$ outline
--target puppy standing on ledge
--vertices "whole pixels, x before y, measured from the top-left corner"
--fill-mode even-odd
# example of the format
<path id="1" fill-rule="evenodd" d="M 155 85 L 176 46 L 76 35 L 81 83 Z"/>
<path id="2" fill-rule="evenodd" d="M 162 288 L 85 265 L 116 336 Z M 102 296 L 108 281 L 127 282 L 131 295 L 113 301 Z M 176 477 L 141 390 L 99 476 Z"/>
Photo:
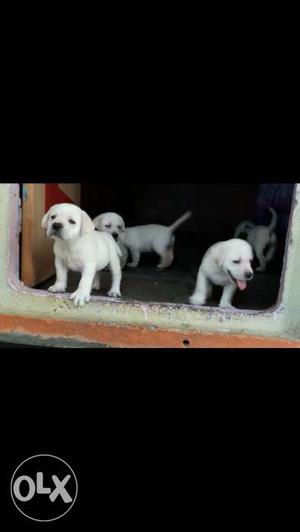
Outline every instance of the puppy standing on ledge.
<path id="1" fill-rule="evenodd" d="M 233 307 L 231 302 L 236 289 L 246 290 L 247 282 L 253 278 L 253 271 L 251 265 L 251 261 L 253 257 L 252 247 L 245 241 L 241 239 L 231 239 L 229 240 L 216 243 L 208 249 L 203 258 L 199 270 L 195 290 L 193 294 L 189 299 L 190 303 L 197 305 L 204 305 L 212 294 L 212 285 L 224 286 L 222 297 L 219 304 L 220 307 Z"/>
<path id="2" fill-rule="evenodd" d="M 106 233 L 96 232 L 92 221 L 85 211 L 81 210 L 78 206 L 71 204 L 58 204 L 51 207 L 42 220 L 41 227 L 46 230 L 46 235 L 55 240 L 54 247 L 56 275 L 56 283 L 47 290 L 51 292 L 65 292 L 67 285 L 67 279 L 68 269 L 82 274 L 78 289 L 70 296 L 74 301 L 75 307 L 89 301 L 92 288 L 100 290 L 100 271 L 109 266 L 112 276 L 112 286 L 107 295 L 113 297 L 120 297 L 121 268 L 119 259 L 121 252 L 112 236 Z"/>

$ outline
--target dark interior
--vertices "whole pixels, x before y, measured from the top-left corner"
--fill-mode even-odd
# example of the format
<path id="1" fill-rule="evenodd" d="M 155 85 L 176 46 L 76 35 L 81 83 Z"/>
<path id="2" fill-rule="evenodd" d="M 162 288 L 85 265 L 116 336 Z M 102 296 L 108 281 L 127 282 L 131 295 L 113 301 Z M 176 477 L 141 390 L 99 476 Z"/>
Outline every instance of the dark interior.
<path id="1" fill-rule="evenodd" d="M 242 220 L 251 220 L 255 223 L 268 225 L 271 218 L 268 206 L 274 207 L 278 216 L 276 232 L 278 239 L 278 248 L 275 256 L 264 273 L 257 272 L 245 291 L 236 293 L 233 303 L 237 308 L 260 309 L 268 308 L 277 302 L 289 217 L 291 209 L 294 185 L 285 183 L 201 184 L 152 184 L 138 185 L 115 183 L 112 178 L 109 184 L 82 184 L 82 199 L 81 206 L 92 218 L 101 213 L 111 211 L 119 213 L 124 219 L 127 226 L 155 223 L 170 225 L 187 210 L 192 210 L 193 216 L 176 231 L 175 258 L 173 263 L 167 270 L 161 271 L 156 268 L 160 258 L 155 254 L 142 254 L 139 266 L 133 270 L 127 267 L 123 270 L 122 289 L 122 298 L 147 302 L 159 302 L 185 304 L 193 291 L 199 266 L 203 255 L 209 246 L 218 241 L 232 238 L 236 227 Z M 104 295 L 110 286 L 110 275 L 104 271 L 102 288 L 98 295 Z M 70 291 L 75 288 L 79 278 L 78 274 L 70 274 Z M 218 304 L 221 289 L 216 287 L 212 306 Z"/>

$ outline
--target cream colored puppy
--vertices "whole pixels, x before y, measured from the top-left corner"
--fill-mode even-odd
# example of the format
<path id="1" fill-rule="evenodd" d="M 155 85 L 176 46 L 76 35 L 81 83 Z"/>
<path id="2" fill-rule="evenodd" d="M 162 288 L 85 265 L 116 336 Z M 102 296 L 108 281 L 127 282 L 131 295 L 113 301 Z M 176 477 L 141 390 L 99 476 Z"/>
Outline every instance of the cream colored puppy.
<path id="1" fill-rule="evenodd" d="M 236 238 L 216 243 L 208 249 L 203 258 L 199 270 L 195 290 L 193 294 L 189 299 L 190 303 L 197 305 L 204 305 L 212 293 L 212 285 L 216 285 L 224 287 L 221 299 L 219 305 L 221 307 L 233 307 L 231 302 L 236 289 L 244 290 L 247 286 L 247 282 L 253 278 L 253 271 L 251 265 L 251 261 L 253 258 L 253 252 L 251 246 L 244 240 Z"/>
<path id="2" fill-rule="evenodd" d="M 249 221 L 241 222 L 236 229 L 234 237 L 239 237 L 243 232 L 246 236 L 246 239 L 253 248 L 256 256 L 259 262 L 259 267 L 255 270 L 263 272 L 266 270 L 267 265 L 273 258 L 275 254 L 277 246 L 277 238 L 275 232 L 274 233 L 277 223 L 277 213 L 272 207 L 268 207 L 272 215 L 272 217 L 269 226 L 260 225 L 256 225 Z"/>
<path id="3" fill-rule="evenodd" d="M 128 257 L 128 250 L 126 246 L 122 242 L 121 238 L 125 233 L 125 225 L 124 221 L 122 217 L 116 213 L 112 212 L 108 212 L 100 215 L 94 218 L 93 222 L 97 230 L 106 232 L 112 235 L 112 236 L 118 244 L 121 251 L 121 256 L 120 260 L 122 269 L 125 265 Z"/>
<path id="4" fill-rule="evenodd" d="M 72 204 L 65 203 L 55 205 L 44 215 L 41 225 L 47 236 L 55 240 L 54 247 L 56 275 L 56 283 L 47 290 L 51 292 L 66 292 L 68 269 L 82 274 L 78 289 L 70 296 L 76 306 L 81 305 L 89 301 L 92 288 L 100 289 L 100 271 L 109 266 L 112 276 L 112 286 L 107 295 L 113 297 L 120 297 L 121 268 L 119 259 L 121 252 L 111 235 L 95 231 L 94 225 L 88 214 L 77 206 Z"/>
<path id="5" fill-rule="evenodd" d="M 161 269 L 169 267 L 172 263 L 174 259 L 174 246 L 175 240 L 174 231 L 183 223 L 190 218 L 192 213 L 188 211 L 170 226 L 165 226 L 156 224 L 152 224 L 126 228 L 125 233 L 121 238 L 124 243 L 130 250 L 132 258 L 132 262 L 127 265 L 131 267 L 136 267 L 140 260 L 141 253 L 146 252 L 156 252 L 160 257 L 160 261 L 157 267 Z"/>

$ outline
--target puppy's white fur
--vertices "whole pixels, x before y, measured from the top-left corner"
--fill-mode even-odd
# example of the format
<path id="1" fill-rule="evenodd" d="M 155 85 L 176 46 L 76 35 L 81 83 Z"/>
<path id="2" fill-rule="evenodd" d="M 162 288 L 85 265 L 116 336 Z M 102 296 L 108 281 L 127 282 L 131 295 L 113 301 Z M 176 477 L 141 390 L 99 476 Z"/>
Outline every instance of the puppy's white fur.
<path id="1" fill-rule="evenodd" d="M 251 247 L 245 240 L 239 239 L 230 239 L 230 240 L 219 242 L 213 245 L 208 249 L 203 258 L 199 268 L 196 285 L 193 295 L 189 299 L 190 303 L 203 306 L 212 294 L 212 285 L 224 286 L 219 305 L 221 307 L 232 307 L 231 301 L 237 288 L 244 291 L 247 281 L 253 278 L 253 271 L 251 265 L 251 261 L 253 257 L 253 252 Z"/>
<path id="2" fill-rule="evenodd" d="M 78 288 L 71 296 L 75 305 L 82 305 L 89 301 L 92 288 L 100 289 L 100 271 L 109 266 L 112 276 L 112 286 L 107 295 L 113 297 L 121 297 L 120 288 L 121 277 L 120 258 L 121 253 L 114 239 L 109 234 L 97 232 L 91 219 L 86 212 L 75 205 L 66 203 L 52 206 L 42 219 L 41 227 L 45 230 L 47 236 L 55 240 L 54 247 L 56 275 L 56 283 L 48 289 L 52 292 L 65 292 L 67 285 L 67 275 L 69 269 L 82 274 Z"/>
<path id="3" fill-rule="evenodd" d="M 191 212 L 188 211 L 170 226 L 166 226 L 155 224 L 151 224 L 126 228 L 125 233 L 121 233 L 120 237 L 125 245 L 128 247 L 131 253 L 132 262 L 127 265 L 131 267 L 136 267 L 140 260 L 141 253 L 146 252 L 156 252 L 160 257 L 160 261 L 157 267 L 161 269 L 169 267 L 172 263 L 174 259 L 174 246 L 175 240 L 174 231 L 191 216 Z"/>
<path id="4" fill-rule="evenodd" d="M 98 215 L 93 221 L 95 226 L 98 231 L 103 231 L 111 234 L 118 244 L 122 254 L 120 260 L 122 269 L 125 265 L 128 257 L 128 250 L 122 241 L 121 235 L 125 234 L 125 225 L 124 221 L 122 217 L 116 213 L 112 212 L 109 212 Z"/>
<path id="5" fill-rule="evenodd" d="M 265 271 L 268 263 L 273 259 L 277 246 L 277 238 L 274 231 L 277 223 L 277 215 L 275 210 L 270 207 L 269 208 L 272 214 L 272 218 L 269 226 L 257 225 L 247 221 L 243 222 L 236 228 L 235 237 L 239 236 L 243 233 L 247 234 L 246 239 L 253 248 L 256 256 L 259 262 L 259 266 L 255 271 Z M 269 248 L 265 254 L 264 252 L 267 247 Z"/>

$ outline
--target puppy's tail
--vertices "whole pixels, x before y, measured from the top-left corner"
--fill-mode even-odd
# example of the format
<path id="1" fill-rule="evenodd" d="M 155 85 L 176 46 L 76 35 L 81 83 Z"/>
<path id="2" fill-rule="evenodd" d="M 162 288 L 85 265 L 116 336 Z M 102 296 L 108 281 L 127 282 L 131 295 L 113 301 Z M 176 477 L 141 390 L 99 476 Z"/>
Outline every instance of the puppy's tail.
<path id="1" fill-rule="evenodd" d="M 272 232 L 274 231 L 277 224 L 277 214 L 275 210 L 273 208 L 269 207 L 268 208 L 272 214 L 272 219 L 269 226 L 268 227 L 269 231 Z"/>
<path id="2" fill-rule="evenodd" d="M 169 227 L 169 228 L 172 233 L 183 223 L 188 219 L 191 217 L 192 213 L 191 211 L 188 211 L 183 215 L 170 226 Z"/>

